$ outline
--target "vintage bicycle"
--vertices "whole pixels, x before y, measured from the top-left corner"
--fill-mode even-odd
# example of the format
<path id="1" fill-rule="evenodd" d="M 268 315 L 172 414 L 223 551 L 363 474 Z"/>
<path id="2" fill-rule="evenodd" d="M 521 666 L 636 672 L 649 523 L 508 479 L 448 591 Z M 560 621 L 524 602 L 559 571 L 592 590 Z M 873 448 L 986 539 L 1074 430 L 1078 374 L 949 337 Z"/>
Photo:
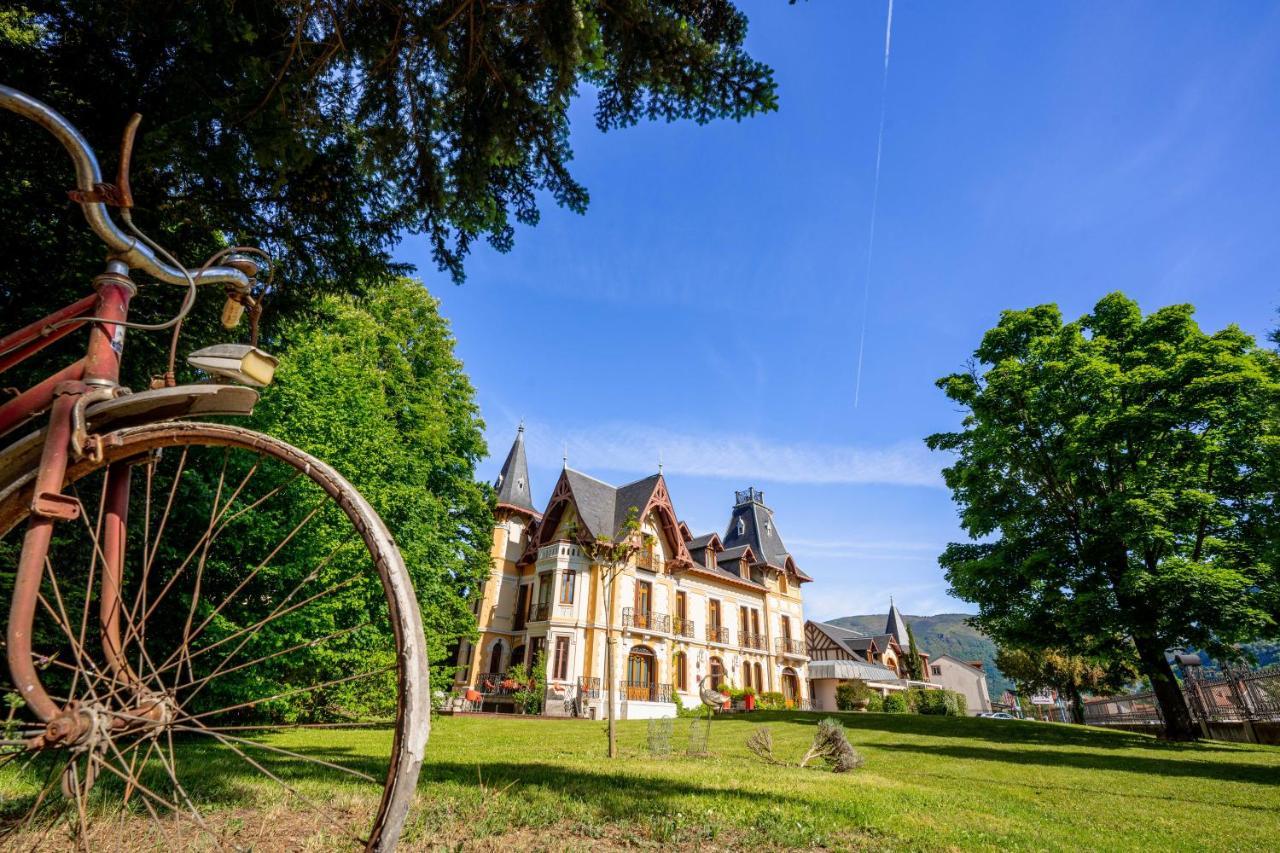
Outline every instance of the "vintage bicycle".
<path id="1" fill-rule="evenodd" d="M 73 198 L 107 248 L 105 267 L 92 281 L 94 293 L 0 340 L 0 374 L 77 330 L 88 330 L 86 356 L 0 404 L 0 596 L 9 595 L 5 653 L 12 680 L 0 757 L 0 846 L 74 843 L 81 847 L 248 847 L 268 843 L 394 848 L 411 803 L 429 733 L 428 669 L 423 628 L 409 573 L 388 529 L 366 500 L 334 469 L 292 445 L 222 420 L 250 414 L 276 366 L 256 345 L 226 345 L 195 352 L 190 360 L 211 382 L 175 385 L 172 369 L 149 389 L 132 392 L 118 384 L 126 330 L 173 330 L 190 309 L 199 287 L 224 288 L 224 326 L 233 327 L 259 308 L 265 254 L 230 246 L 196 269 L 186 268 L 132 223 L 128 167 L 137 117 L 126 130 L 116 183 L 104 183 L 97 159 L 79 131 L 44 102 L 0 85 L 0 106 L 43 127 L 68 151 L 76 169 Z M 128 319 L 135 273 L 188 290 L 177 318 L 150 326 Z M 315 726 L 348 726 L 319 740 Z"/>

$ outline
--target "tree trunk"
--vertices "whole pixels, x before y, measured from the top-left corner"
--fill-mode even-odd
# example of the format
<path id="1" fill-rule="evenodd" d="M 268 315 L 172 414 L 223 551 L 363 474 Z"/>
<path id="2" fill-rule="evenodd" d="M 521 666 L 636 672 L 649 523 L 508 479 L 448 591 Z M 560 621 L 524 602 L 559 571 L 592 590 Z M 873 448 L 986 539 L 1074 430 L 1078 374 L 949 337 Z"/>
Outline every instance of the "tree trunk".
<path id="1" fill-rule="evenodd" d="M 1142 672 L 1150 679 L 1164 722 L 1166 740 L 1189 741 L 1198 739 L 1200 733 L 1192 718 L 1182 690 L 1166 658 L 1163 644 L 1151 637 L 1142 637 L 1135 640 Z"/>
<path id="2" fill-rule="evenodd" d="M 606 688 L 608 744 L 608 758 L 617 758 L 617 751 L 615 721 L 615 692 L 616 686 L 613 669 L 614 663 L 612 616 L 612 595 L 608 593 L 605 597 L 606 613 Z"/>
<path id="3" fill-rule="evenodd" d="M 1073 723 L 1081 725 L 1085 723 L 1083 703 L 1083 698 L 1078 686 L 1072 684 L 1068 692 L 1069 697 L 1072 704 L 1071 714 Z"/>

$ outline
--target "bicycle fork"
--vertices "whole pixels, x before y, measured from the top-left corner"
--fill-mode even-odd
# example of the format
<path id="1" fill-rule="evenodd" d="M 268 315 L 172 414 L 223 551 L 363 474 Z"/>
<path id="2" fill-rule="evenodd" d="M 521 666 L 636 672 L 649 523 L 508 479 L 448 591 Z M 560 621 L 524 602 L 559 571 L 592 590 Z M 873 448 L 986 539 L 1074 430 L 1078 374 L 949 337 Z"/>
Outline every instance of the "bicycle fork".
<path id="1" fill-rule="evenodd" d="M 93 280 L 98 296 L 93 315 L 101 320 L 92 326 L 82 380 L 61 381 L 56 388 L 31 503 L 31 512 L 18 565 L 7 629 L 8 662 L 14 685 L 36 716 L 47 725 L 44 732 L 31 740 L 31 747 L 70 745 L 101 735 L 102 726 L 119 731 L 132 726 L 137 720 L 163 722 L 166 716 L 156 700 L 104 722 L 97 709 L 85 709 L 72 699 L 62 708 L 41 686 L 33 658 L 32 633 L 42 580 L 55 524 L 79 520 L 83 509 L 78 499 L 61 492 L 73 454 L 101 461 L 101 446 L 95 442 L 85 453 L 83 410 L 88 401 L 112 398 L 116 393 L 128 305 L 136 289 L 123 263 L 110 261 L 106 272 Z M 130 481 L 130 465 L 124 463 L 108 466 L 101 542 L 94 540 L 95 553 L 92 558 L 102 564 L 99 618 L 104 656 L 112 682 L 132 687 L 135 696 L 142 692 L 142 681 L 127 665 L 121 635 L 122 588 Z M 69 636 L 75 657 L 83 666 L 90 653 Z"/>

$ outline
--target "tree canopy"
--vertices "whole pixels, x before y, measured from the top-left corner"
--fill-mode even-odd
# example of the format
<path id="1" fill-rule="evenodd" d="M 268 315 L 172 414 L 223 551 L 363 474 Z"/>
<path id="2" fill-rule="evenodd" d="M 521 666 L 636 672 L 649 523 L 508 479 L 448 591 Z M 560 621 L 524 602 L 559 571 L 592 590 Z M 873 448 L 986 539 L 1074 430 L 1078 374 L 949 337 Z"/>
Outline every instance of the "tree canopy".
<path id="1" fill-rule="evenodd" d="M 1234 325 L 1212 334 L 1199 330 L 1190 305 L 1172 305 L 1144 317 L 1137 304 L 1117 292 L 1102 299 L 1091 313 L 1067 324 L 1053 304 L 1003 313 L 998 325 L 986 333 L 968 370 L 939 379 L 939 387 L 966 410 L 961 430 L 929 436 L 929 447 L 957 454 L 943 475 L 961 509 L 961 524 L 974 541 L 950 544 L 940 559 L 955 595 L 980 606 L 975 624 L 1002 644 L 1032 648 L 1062 648 L 1100 660 L 1133 661 L 1152 682 L 1172 737 L 1195 736 L 1165 651 L 1186 644 L 1231 656 L 1234 644 L 1274 634 L 1280 605 L 1276 542 L 1276 491 L 1280 486 L 1280 361 Z"/>
<path id="2" fill-rule="evenodd" d="M 502 251 L 512 247 L 515 223 L 535 224 L 543 196 L 579 212 L 586 208 L 589 193 L 570 173 L 569 105 L 586 88 L 595 94 L 595 125 L 606 131 L 649 119 L 738 119 L 777 108 L 772 70 L 744 52 L 747 18 L 728 0 L 543 0 L 525 3 L 489 3 L 476 0 L 411 0 L 399 3 L 282 2 L 238 3 L 216 0 L 179 4 L 149 0 L 114 2 L 30 0 L 0 13 L 0 62 L 7 83 L 43 99 L 67 116 L 105 158 L 104 173 L 111 174 L 123 124 L 134 110 L 145 116 L 132 163 L 138 222 L 190 264 L 227 241 L 264 245 L 283 262 L 285 307 L 305 305 L 314 293 L 354 290 L 399 272 L 388 252 L 405 233 L 425 237 L 439 266 L 461 281 L 468 250 L 482 237 Z M 0 118 L 0 234 L 23 236 L 22 252 L 9 252 L 9 274 L 0 285 L 0 316 L 39 316 L 72 292 L 82 296 L 104 253 L 65 194 L 72 182 L 70 165 L 53 139 L 24 120 Z"/>
<path id="3" fill-rule="evenodd" d="M 1004 674 L 1015 682 L 1021 693 L 1030 694 L 1052 688 L 1072 700 L 1072 716 L 1076 722 L 1083 723 L 1083 693 L 1120 689 L 1136 680 L 1137 672 L 1123 660 L 1111 659 L 1104 663 L 1058 649 L 999 648 L 996 657 L 996 664 Z"/>
<path id="4" fill-rule="evenodd" d="M 279 346 L 282 358 L 276 382 L 265 391 L 252 419 L 252 426 L 322 458 L 346 476 L 388 524 L 409 569 L 420 604 L 431 662 L 444 662 L 449 647 L 475 630 L 472 602 L 489 571 L 492 522 L 489 490 L 475 479 L 474 466 L 487 452 L 473 389 L 453 351 L 453 338 L 433 299 L 418 282 L 404 279 L 374 288 L 365 299 L 329 296 L 317 303 L 324 323 L 292 321 L 283 326 Z"/>

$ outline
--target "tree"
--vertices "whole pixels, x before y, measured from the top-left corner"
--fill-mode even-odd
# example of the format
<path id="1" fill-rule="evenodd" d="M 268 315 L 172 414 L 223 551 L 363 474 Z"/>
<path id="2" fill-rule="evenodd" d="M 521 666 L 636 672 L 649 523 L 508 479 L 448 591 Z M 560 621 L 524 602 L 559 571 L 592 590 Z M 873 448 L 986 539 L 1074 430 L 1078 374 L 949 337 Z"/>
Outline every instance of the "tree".
<path id="1" fill-rule="evenodd" d="M 967 411 L 960 430 L 928 437 L 929 447 L 957 454 L 944 473 L 972 542 L 950 544 L 940 559 L 954 594 L 980 606 L 974 624 L 1005 646 L 1061 648 L 1103 663 L 1134 663 L 1153 685 L 1171 738 L 1190 739 L 1197 734 L 1165 650 L 1187 644 L 1230 655 L 1235 643 L 1273 634 L 1279 612 L 1275 553 L 1280 373 L 1277 357 L 1235 326 L 1207 335 L 1195 324 L 1191 305 L 1173 305 L 1144 317 L 1135 303 L 1117 292 L 1102 299 L 1090 314 L 1066 324 L 1053 304 L 1003 313 L 998 325 L 985 334 L 969 370 L 939 379 L 938 386 Z"/>
<path id="2" fill-rule="evenodd" d="M 996 657 L 996 665 L 1005 675 L 1014 680 L 1020 693 L 1033 694 L 1049 688 L 1069 698 L 1072 704 L 1073 722 L 1084 724 L 1083 697 L 1084 692 L 1115 691 L 1137 679 L 1138 672 L 1124 660 L 1111 660 L 1104 663 L 1056 649 L 999 648 Z"/>
<path id="3" fill-rule="evenodd" d="M 597 572 L 605 610 L 606 650 L 605 662 L 607 731 L 607 753 L 609 758 L 617 758 L 615 712 L 615 694 L 616 686 L 614 674 L 616 637 L 614 631 L 614 593 L 617 579 L 644 545 L 645 535 L 641 531 L 637 507 L 630 507 L 626 519 L 613 538 L 603 535 L 579 543 L 583 552 Z"/>
<path id="4" fill-rule="evenodd" d="M 570 173 L 569 107 L 585 86 L 595 98 L 595 124 L 602 130 L 619 129 L 646 119 L 740 119 L 777 108 L 773 71 L 743 50 L 748 20 L 729 0 L 546 0 L 524 3 L 436 0 L 377 3 L 207 2 L 28 0 L 0 13 L 0 63 L 6 83 L 46 100 L 73 122 L 98 152 L 115 152 L 129 113 L 145 115 L 132 166 L 139 224 L 192 264 L 229 241 L 263 244 L 284 264 L 276 308 L 305 308 L 316 293 L 357 290 L 406 271 L 391 260 L 390 252 L 404 233 L 424 236 L 439 267 L 461 281 L 464 259 L 478 238 L 505 252 L 513 245 L 515 224 L 536 225 L 543 198 L 581 213 L 589 193 Z M 6 114 L 0 122 L 0 234 L 9 235 L 9 272 L 0 288 L 0 314 L 16 326 L 84 295 L 88 277 L 100 271 L 103 250 L 64 193 L 73 181 L 70 165 L 55 141 L 34 126 Z M 144 295 L 137 308 L 170 313 L 180 294 L 162 287 L 167 296 Z"/>
<path id="5" fill-rule="evenodd" d="M 907 665 L 906 667 L 908 676 L 911 680 L 924 681 L 924 675 L 921 664 L 920 654 L 918 650 L 914 634 L 910 625 L 907 625 L 908 640 Z"/>
<path id="6" fill-rule="evenodd" d="M 374 288 L 364 300 L 329 295 L 317 303 L 318 321 L 294 320 L 283 326 L 278 343 L 281 359 L 276 382 L 265 390 L 250 424 L 325 459 L 352 482 L 385 520 L 410 570 L 422 615 L 434 677 L 443 676 L 448 647 L 476 630 L 471 605 L 490 569 L 489 551 L 492 522 L 489 490 L 475 479 L 475 465 L 487 452 L 472 387 L 453 351 L 453 340 L 434 300 L 417 281 L 403 279 Z"/>

